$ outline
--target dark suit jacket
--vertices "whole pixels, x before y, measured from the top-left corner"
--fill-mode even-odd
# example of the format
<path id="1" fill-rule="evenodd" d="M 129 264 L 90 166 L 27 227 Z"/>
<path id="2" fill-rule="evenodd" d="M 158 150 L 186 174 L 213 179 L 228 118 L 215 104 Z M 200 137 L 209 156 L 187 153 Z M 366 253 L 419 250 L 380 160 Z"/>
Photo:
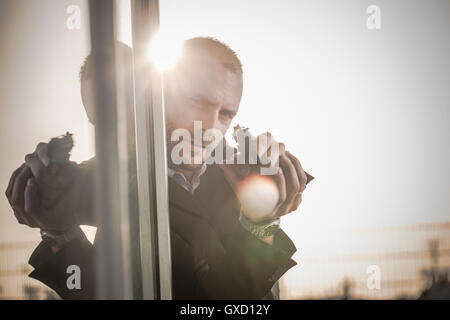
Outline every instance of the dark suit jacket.
<path id="1" fill-rule="evenodd" d="M 253 236 L 242 227 L 238 220 L 240 209 L 237 199 L 219 167 L 211 164 L 202 176 L 200 185 L 193 196 L 174 181 L 169 178 L 169 188 L 173 290 L 173 299 L 274 299 L 278 298 L 271 288 L 284 273 L 297 263 L 291 258 L 296 249 L 289 237 L 281 230 L 275 235 L 274 244 L 270 245 Z M 91 245 L 87 238 L 83 237 L 72 241 L 54 255 L 46 243 L 41 242 L 30 257 L 29 264 L 36 268 L 29 276 L 37 279 L 56 291 L 64 299 L 95 299 L 95 278 L 94 257 L 96 245 Z M 69 265 L 79 265 L 81 270 L 81 289 L 68 289 L 66 283 L 68 276 L 66 270 Z M 132 235 L 134 244 L 138 243 L 138 235 Z M 97 231 L 101 233 L 101 225 Z M 134 284 L 139 287 L 138 280 Z M 132 211 L 138 212 L 135 207 Z"/>

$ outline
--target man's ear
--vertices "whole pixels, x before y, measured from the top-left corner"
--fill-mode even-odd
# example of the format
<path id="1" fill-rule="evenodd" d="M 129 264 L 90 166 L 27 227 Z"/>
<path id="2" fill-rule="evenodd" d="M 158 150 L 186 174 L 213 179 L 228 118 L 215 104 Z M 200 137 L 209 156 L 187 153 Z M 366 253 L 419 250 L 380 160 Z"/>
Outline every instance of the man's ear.
<path id="1" fill-rule="evenodd" d="M 95 117 L 94 100 L 93 95 L 92 80 L 90 79 L 83 79 L 80 83 L 80 90 L 82 102 L 83 105 L 88 119 L 91 124 L 95 126 Z"/>

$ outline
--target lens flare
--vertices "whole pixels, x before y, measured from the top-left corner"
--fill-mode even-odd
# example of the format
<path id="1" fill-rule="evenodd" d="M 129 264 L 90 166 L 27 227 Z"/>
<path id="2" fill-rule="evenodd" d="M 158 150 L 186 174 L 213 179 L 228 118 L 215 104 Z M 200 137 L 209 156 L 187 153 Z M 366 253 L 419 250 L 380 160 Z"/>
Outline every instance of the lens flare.
<path id="1" fill-rule="evenodd" d="M 174 36 L 167 32 L 161 30 L 156 33 L 151 42 L 148 48 L 148 57 L 153 64 L 162 72 L 171 68 L 173 68 L 181 57 L 183 50 L 183 41 Z"/>
<path id="2" fill-rule="evenodd" d="M 276 184 L 272 178 L 255 174 L 244 179 L 239 186 L 237 191 L 243 210 L 250 219 L 257 221 L 271 213 L 272 213 L 279 200 L 279 192 Z"/>

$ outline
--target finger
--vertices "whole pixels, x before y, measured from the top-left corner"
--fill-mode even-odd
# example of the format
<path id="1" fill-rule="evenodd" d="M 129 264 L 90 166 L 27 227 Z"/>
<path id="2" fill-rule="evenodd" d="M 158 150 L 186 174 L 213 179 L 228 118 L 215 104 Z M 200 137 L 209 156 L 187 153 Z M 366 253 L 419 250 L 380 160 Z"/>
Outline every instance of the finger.
<path id="1" fill-rule="evenodd" d="M 282 207 L 286 200 L 287 195 L 286 192 L 286 183 L 283 171 L 280 167 L 277 171 L 276 176 L 275 174 L 274 179 L 277 185 L 277 187 L 279 191 L 279 200 L 277 205 L 274 210 L 276 216 L 277 215 L 278 215 L 280 208 Z"/>
<path id="2" fill-rule="evenodd" d="M 23 211 L 15 210 L 15 214 L 16 218 L 20 224 L 26 225 L 32 228 L 36 228 L 40 227 L 36 220 L 29 216 L 24 213 Z"/>
<path id="3" fill-rule="evenodd" d="M 300 205 L 302 201 L 302 194 L 298 194 L 295 198 L 291 205 L 291 206 L 283 215 L 296 211 Z"/>
<path id="4" fill-rule="evenodd" d="M 289 152 L 287 151 L 286 150 L 286 155 L 290 158 L 296 168 L 301 186 L 301 192 L 303 192 L 306 187 L 307 183 L 313 179 L 315 178 L 310 175 L 304 171 L 299 160 Z M 289 210 L 285 213 L 283 215 L 297 210 L 302 201 L 302 195 L 301 193 L 296 196 Z"/>
<path id="5" fill-rule="evenodd" d="M 293 211 L 291 208 L 293 207 L 295 200 L 297 196 L 292 200 L 290 201 L 285 201 L 279 208 L 276 214 L 277 217 L 280 217 L 285 215 Z"/>
<path id="6" fill-rule="evenodd" d="M 25 161 L 27 165 L 31 170 L 33 175 L 38 181 L 43 180 L 45 173 L 45 166 L 43 162 L 42 162 L 36 152 L 32 153 L 25 156 Z"/>
<path id="7" fill-rule="evenodd" d="M 19 205 L 23 206 L 23 200 L 25 188 L 28 178 L 32 175 L 31 171 L 29 167 L 25 166 L 18 175 L 14 183 L 13 190 L 11 198 L 11 205 Z"/>
<path id="8" fill-rule="evenodd" d="M 246 164 L 240 165 L 242 164 L 237 164 L 235 165 L 231 165 L 234 170 L 235 168 L 235 171 L 239 176 L 243 178 L 249 176 L 252 172 L 252 167 L 249 165 L 244 165 Z"/>
<path id="9" fill-rule="evenodd" d="M 282 156 L 285 152 L 285 144 L 283 143 L 274 143 L 268 151 L 268 156 L 270 160 L 270 166 L 278 166 L 279 164 L 281 154 Z"/>
<path id="10" fill-rule="evenodd" d="M 291 161 L 293 164 L 296 170 L 299 182 L 300 182 L 300 191 L 302 192 L 305 190 L 308 179 L 306 174 L 301 165 L 300 161 L 294 156 L 289 152 L 287 151 L 285 152 L 287 156 Z"/>
<path id="11" fill-rule="evenodd" d="M 46 167 L 49 165 L 50 161 L 50 160 L 48 156 L 48 144 L 46 143 L 39 143 L 36 148 L 36 153 L 38 156 L 40 160 L 44 165 Z"/>
<path id="12" fill-rule="evenodd" d="M 286 181 L 287 197 L 286 202 L 290 203 L 294 200 L 296 196 L 300 191 L 300 184 L 297 173 L 295 167 L 286 154 L 280 155 L 280 160 L 279 164 L 283 171 Z"/>
<path id="13" fill-rule="evenodd" d="M 238 154 L 235 154 L 232 159 L 234 159 L 232 161 L 226 163 L 230 163 L 226 166 L 237 174 L 242 177 L 245 177 L 251 174 L 252 170 L 252 165 L 250 165 L 248 161 L 244 159 L 244 157 Z"/>
<path id="14" fill-rule="evenodd" d="M 266 132 L 257 136 L 257 148 L 258 156 L 261 157 L 268 152 L 274 141 L 274 139 L 271 133 L 270 132 Z"/>
<path id="15" fill-rule="evenodd" d="M 37 185 L 35 180 L 34 178 L 30 178 L 27 182 L 25 190 L 24 200 L 24 204 L 25 214 L 32 216 L 37 216 L 39 212 L 40 206 L 38 191 Z"/>
<path id="16" fill-rule="evenodd" d="M 283 143 L 278 143 L 276 142 L 271 144 L 266 152 L 267 156 L 272 160 L 277 160 L 279 156 L 285 152 L 285 144 Z"/>
<path id="17" fill-rule="evenodd" d="M 14 214 L 19 224 L 27 225 L 28 226 L 32 228 L 40 227 L 39 226 L 39 225 L 35 219 L 29 216 L 24 212 L 23 208 L 18 207 L 14 206 L 13 208 Z"/>
<path id="18" fill-rule="evenodd" d="M 292 212 L 292 207 L 294 206 L 296 199 L 299 194 L 300 190 L 300 184 L 298 180 L 297 174 L 294 166 L 287 156 L 285 154 L 280 157 L 280 166 L 283 170 L 286 181 L 286 188 L 287 192 L 286 199 L 280 206 L 276 214 L 278 216 L 282 216 L 288 213 Z"/>
<path id="19" fill-rule="evenodd" d="M 258 163 L 264 167 L 272 167 L 277 163 L 279 154 L 278 149 L 279 145 L 275 140 L 270 133 L 267 132 L 262 134 L 257 137 L 258 143 Z"/>
<path id="20" fill-rule="evenodd" d="M 13 207 L 13 211 L 17 221 L 18 221 L 19 224 L 27 224 L 28 221 L 22 216 L 24 216 L 22 211 L 18 208 L 17 207 Z"/>
<path id="21" fill-rule="evenodd" d="M 13 172 L 9 181 L 5 194 L 9 201 L 11 200 L 11 196 L 15 180 L 17 176 L 21 171 L 26 164 L 24 162 L 20 167 Z"/>
<path id="22" fill-rule="evenodd" d="M 41 226 L 35 218 L 31 216 L 26 214 L 27 213 L 24 213 L 25 217 L 27 220 L 27 225 L 32 228 L 40 228 Z"/>
<path id="23" fill-rule="evenodd" d="M 24 196 L 24 205 L 23 216 L 27 221 L 27 225 L 33 228 L 41 227 L 38 220 L 40 205 L 38 192 L 37 185 L 35 178 L 32 177 L 28 179 L 25 189 Z"/>

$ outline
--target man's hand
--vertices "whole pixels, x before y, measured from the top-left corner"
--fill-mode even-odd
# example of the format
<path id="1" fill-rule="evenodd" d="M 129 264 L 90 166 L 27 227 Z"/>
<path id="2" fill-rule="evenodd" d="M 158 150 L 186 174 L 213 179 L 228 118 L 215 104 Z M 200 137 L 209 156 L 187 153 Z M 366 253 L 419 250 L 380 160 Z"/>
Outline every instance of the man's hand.
<path id="1" fill-rule="evenodd" d="M 257 137 L 258 141 L 264 134 L 267 138 L 267 142 L 264 150 L 258 150 L 258 154 L 262 154 L 266 153 L 272 160 L 267 166 L 271 166 L 278 165 L 279 167 L 274 175 L 264 176 L 273 180 L 276 184 L 279 196 L 278 202 L 272 212 L 262 215 L 256 215 L 252 212 L 246 212 L 244 204 L 242 213 L 253 222 L 257 223 L 272 220 L 297 210 L 302 200 L 302 193 L 305 189 L 308 181 L 307 175 L 303 169 L 299 160 L 289 152 L 285 150 L 284 144 L 276 142 L 270 133 L 266 133 Z M 221 166 L 227 179 L 240 199 L 240 195 L 237 189 L 248 179 L 256 174 L 260 174 L 260 170 L 263 166 L 259 164 L 255 165 L 251 165 L 246 162 L 246 164 L 226 164 Z M 273 150 L 273 146 L 277 146 L 279 151 Z M 247 153 L 250 148 L 246 148 Z"/>
<path id="2" fill-rule="evenodd" d="M 40 143 L 34 152 L 25 156 L 25 161 L 12 175 L 5 193 L 17 219 L 20 224 L 25 224 L 33 228 L 40 228 L 48 232 L 55 234 L 63 233 L 74 226 L 80 224 L 80 211 L 89 211 L 90 207 L 89 195 L 91 191 L 91 186 L 88 169 L 69 161 L 57 165 L 56 170 L 49 168 L 50 161 L 47 150 L 48 143 Z"/>

